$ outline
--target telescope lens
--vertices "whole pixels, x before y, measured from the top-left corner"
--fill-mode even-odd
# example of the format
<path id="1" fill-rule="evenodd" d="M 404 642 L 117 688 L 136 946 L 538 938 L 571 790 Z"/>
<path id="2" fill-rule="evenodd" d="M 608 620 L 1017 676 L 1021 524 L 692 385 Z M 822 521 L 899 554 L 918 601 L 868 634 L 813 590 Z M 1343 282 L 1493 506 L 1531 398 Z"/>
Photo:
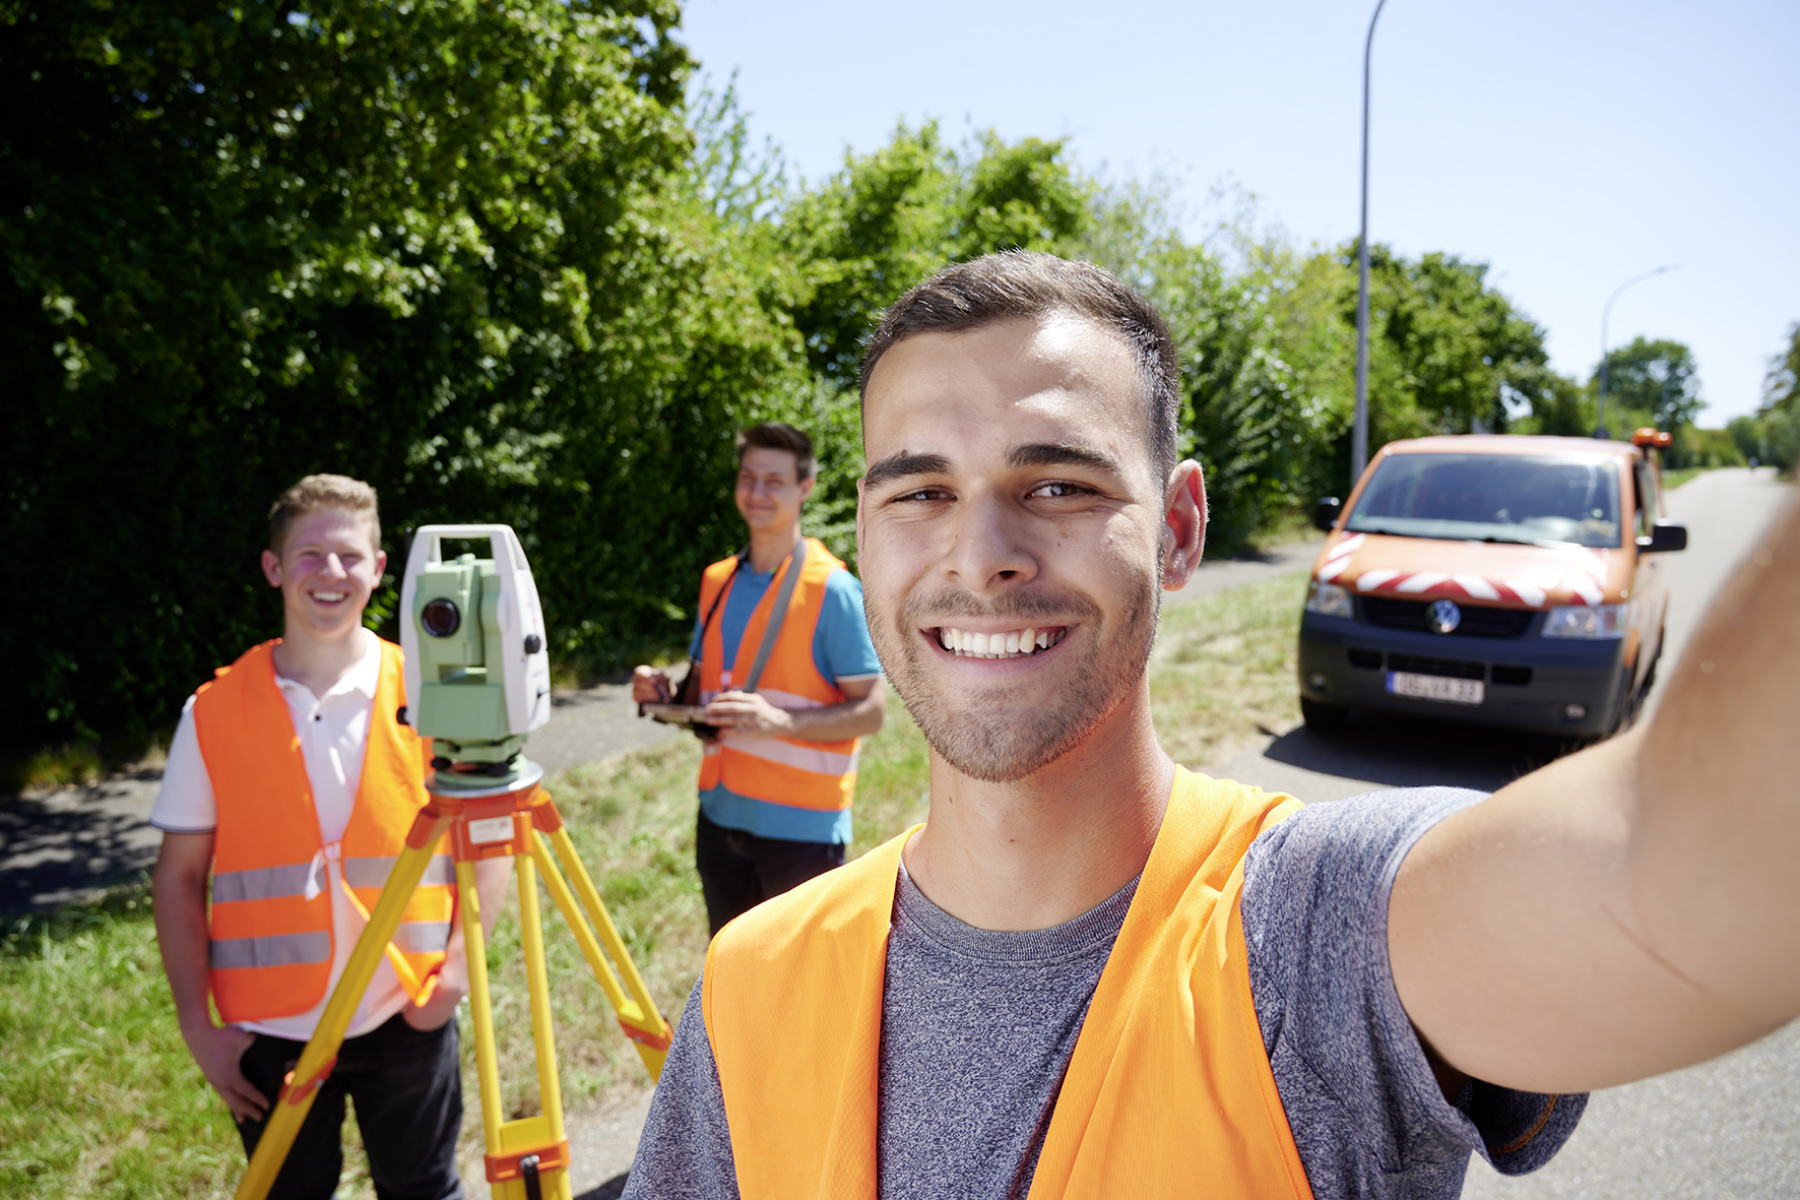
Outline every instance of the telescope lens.
<path id="1" fill-rule="evenodd" d="M 420 622 L 427 633 L 435 637 L 444 638 L 449 637 L 456 633 L 460 626 L 460 611 L 454 602 L 445 598 L 436 598 L 427 603 L 421 611 Z"/>

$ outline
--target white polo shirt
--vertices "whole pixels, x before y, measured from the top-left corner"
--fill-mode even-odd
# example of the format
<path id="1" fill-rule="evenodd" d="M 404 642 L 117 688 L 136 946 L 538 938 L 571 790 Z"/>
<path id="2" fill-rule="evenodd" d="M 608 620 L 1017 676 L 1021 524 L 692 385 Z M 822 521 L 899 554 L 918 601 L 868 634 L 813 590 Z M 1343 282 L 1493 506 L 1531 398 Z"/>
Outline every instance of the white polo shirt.
<path id="1" fill-rule="evenodd" d="M 374 633 L 362 629 L 363 656 L 323 697 L 316 697 L 307 686 L 276 674 L 275 678 L 297 733 L 323 840 L 328 848 L 340 842 L 347 828 L 358 790 L 381 663 L 380 642 Z M 169 833 L 213 832 L 217 825 L 216 799 L 198 742 L 191 696 L 185 705 L 173 739 L 150 824 Z M 331 897 L 334 929 L 334 953 L 326 995 L 303 1014 L 237 1024 L 248 1031 L 301 1041 L 310 1040 L 331 991 L 335 988 L 365 923 L 343 890 L 338 856 L 326 853 L 327 880 L 320 881 Z M 384 956 L 346 1034 L 350 1037 L 368 1033 L 400 1011 L 410 1000 Z"/>

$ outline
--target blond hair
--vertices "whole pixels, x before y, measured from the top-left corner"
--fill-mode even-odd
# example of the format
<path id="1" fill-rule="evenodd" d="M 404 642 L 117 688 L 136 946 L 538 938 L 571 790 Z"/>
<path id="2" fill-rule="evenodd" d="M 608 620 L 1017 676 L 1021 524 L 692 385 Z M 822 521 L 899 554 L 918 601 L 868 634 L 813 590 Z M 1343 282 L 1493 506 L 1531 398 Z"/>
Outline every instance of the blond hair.
<path id="1" fill-rule="evenodd" d="M 279 556 L 291 526 L 301 516 L 323 510 L 338 510 L 361 516 L 367 524 L 373 545 L 379 550 L 381 539 L 377 495 L 373 487 L 362 481 L 336 474 L 314 474 L 303 478 L 282 493 L 269 511 L 269 548 Z"/>

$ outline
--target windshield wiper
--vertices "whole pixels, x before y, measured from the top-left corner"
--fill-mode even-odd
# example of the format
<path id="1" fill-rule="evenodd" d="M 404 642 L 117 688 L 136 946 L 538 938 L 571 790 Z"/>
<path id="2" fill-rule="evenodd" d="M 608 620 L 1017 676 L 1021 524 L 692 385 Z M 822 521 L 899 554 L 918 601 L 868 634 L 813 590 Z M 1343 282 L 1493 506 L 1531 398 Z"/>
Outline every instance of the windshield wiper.
<path id="1" fill-rule="evenodd" d="M 1479 538 L 1470 538 L 1466 540 L 1492 544 L 1506 544 L 1529 545 L 1548 548 L 1559 548 L 1576 545 L 1576 543 L 1540 538 L 1516 538 L 1490 534 Z"/>
<path id="2" fill-rule="evenodd" d="M 1423 538 L 1429 535 L 1383 527 L 1378 525 L 1364 524 L 1353 524 L 1347 527 L 1349 532 L 1362 533 L 1370 533 L 1382 536 L 1393 536 Z"/>

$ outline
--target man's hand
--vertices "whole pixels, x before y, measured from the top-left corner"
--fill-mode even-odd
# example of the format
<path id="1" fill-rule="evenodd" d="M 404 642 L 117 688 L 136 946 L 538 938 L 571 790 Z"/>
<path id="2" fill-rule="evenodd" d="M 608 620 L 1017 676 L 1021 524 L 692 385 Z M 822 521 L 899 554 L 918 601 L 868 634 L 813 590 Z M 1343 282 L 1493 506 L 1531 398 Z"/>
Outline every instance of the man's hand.
<path id="1" fill-rule="evenodd" d="M 793 713 L 776 707 L 760 694 L 732 690 L 721 693 L 705 709 L 705 722 L 724 728 L 732 728 L 752 733 L 779 736 L 792 736 L 796 730 Z"/>
<path id="2" fill-rule="evenodd" d="M 788 710 L 776 707 L 760 694 L 734 690 L 722 693 L 705 709 L 705 721 L 721 728 L 807 741 L 830 742 L 871 735 L 881 728 L 885 711 L 885 690 L 880 678 L 838 681 L 838 686 L 847 699 L 837 704 Z"/>
<path id="3" fill-rule="evenodd" d="M 670 701 L 672 695 L 670 678 L 665 671 L 645 665 L 639 665 L 634 669 L 632 683 L 632 695 L 634 703 L 665 703 Z"/>
<path id="4" fill-rule="evenodd" d="M 467 994 L 466 956 L 459 952 L 454 958 L 448 957 L 438 975 L 435 988 L 422 1006 L 408 1003 L 402 1011 L 403 1020 L 416 1031 L 427 1032 L 439 1029 L 453 1017 L 457 1006 Z"/>
<path id="5" fill-rule="evenodd" d="M 436 987 L 423 1005 L 408 1004 L 402 1011 L 402 1017 L 411 1028 L 423 1032 L 435 1031 L 453 1018 L 456 1008 L 469 991 L 465 935 L 459 914 L 446 948 L 446 956 L 437 976 Z M 512 871 L 512 860 L 509 856 L 480 860 L 475 865 L 477 903 L 485 940 L 490 935 L 504 902 Z"/>
<path id="6" fill-rule="evenodd" d="M 262 1119 L 268 1112 L 271 1101 L 249 1082 L 240 1069 L 241 1056 L 254 1040 L 254 1035 L 233 1026 L 218 1027 L 208 1019 L 204 1023 L 182 1024 L 181 1031 L 186 1045 L 207 1081 L 222 1098 L 236 1123 Z"/>

